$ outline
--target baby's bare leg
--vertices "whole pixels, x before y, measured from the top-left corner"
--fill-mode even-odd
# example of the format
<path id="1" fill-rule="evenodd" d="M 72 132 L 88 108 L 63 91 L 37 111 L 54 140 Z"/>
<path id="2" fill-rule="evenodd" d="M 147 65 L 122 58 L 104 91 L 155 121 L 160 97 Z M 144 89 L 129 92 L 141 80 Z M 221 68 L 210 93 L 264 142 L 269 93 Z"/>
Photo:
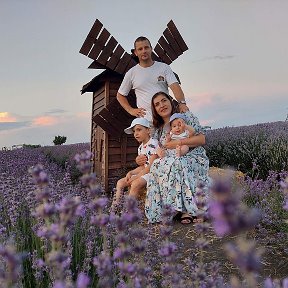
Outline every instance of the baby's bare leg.
<path id="1" fill-rule="evenodd" d="M 186 145 L 182 145 L 180 149 L 180 156 L 182 156 L 188 153 L 189 149 L 190 148 Z"/>
<path id="2" fill-rule="evenodd" d="M 179 145 L 177 145 L 175 149 L 176 151 L 176 156 L 178 157 L 182 156 L 180 155 L 181 153 L 181 146 Z"/>
<path id="3" fill-rule="evenodd" d="M 176 148 L 176 156 L 179 157 L 184 155 L 188 153 L 189 149 L 190 148 L 186 145 L 177 145 Z"/>

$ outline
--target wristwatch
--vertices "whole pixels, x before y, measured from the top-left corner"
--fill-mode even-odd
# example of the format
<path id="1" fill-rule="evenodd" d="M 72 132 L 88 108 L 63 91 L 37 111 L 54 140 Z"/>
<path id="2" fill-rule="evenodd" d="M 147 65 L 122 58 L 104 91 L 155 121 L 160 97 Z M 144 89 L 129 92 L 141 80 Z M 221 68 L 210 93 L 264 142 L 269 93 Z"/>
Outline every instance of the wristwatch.
<path id="1" fill-rule="evenodd" d="M 185 104 L 186 106 L 186 100 L 182 100 L 177 102 L 180 104 Z"/>

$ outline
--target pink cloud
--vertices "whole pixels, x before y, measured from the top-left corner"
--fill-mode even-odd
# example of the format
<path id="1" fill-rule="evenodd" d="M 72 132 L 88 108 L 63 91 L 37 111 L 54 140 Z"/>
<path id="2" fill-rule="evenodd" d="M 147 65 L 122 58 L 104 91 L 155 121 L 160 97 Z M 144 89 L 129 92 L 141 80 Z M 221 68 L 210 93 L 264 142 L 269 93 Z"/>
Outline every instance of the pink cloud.
<path id="1" fill-rule="evenodd" d="M 205 120 L 201 120 L 200 123 L 202 126 L 211 126 L 215 121 L 211 119 L 203 119 Z"/>
<path id="2" fill-rule="evenodd" d="M 202 109 L 203 108 L 213 105 L 217 97 L 217 95 L 210 93 L 199 93 L 201 94 L 194 95 L 188 98 L 188 105 L 194 111 L 198 111 Z"/>
<path id="3" fill-rule="evenodd" d="M 81 118 L 90 118 L 91 116 L 91 112 L 78 112 L 76 115 L 76 117 Z"/>
<path id="4" fill-rule="evenodd" d="M 0 112 L 0 122 L 15 122 L 17 121 L 16 117 L 12 116 L 9 112 Z"/>
<path id="5" fill-rule="evenodd" d="M 56 117 L 48 116 L 42 116 L 35 118 L 33 121 L 33 125 L 38 126 L 49 126 L 54 125 L 58 123 L 58 119 Z"/>

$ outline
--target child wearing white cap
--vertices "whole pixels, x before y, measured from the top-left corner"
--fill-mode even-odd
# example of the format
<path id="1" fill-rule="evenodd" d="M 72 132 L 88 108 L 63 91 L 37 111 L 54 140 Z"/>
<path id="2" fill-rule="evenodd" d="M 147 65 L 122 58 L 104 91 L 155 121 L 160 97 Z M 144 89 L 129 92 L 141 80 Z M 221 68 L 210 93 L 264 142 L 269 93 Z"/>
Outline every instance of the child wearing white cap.
<path id="1" fill-rule="evenodd" d="M 141 144 L 138 148 L 138 155 L 143 154 L 147 156 L 147 161 L 144 166 L 140 166 L 128 172 L 125 177 L 121 178 L 117 183 L 116 188 L 116 195 L 114 196 L 114 200 L 112 204 L 112 209 L 116 208 L 116 206 L 120 204 L 120 200 L 125 188 L 130 187 L 129 194 L 131 196 L 138 197 L 140 193 L 147 185 L 150 167 L 154 160 L 158 158 L 157 151 L 159 147 L 158 140 L 154 139 L 150 137 L 150 123 L 147 119 L 143 118 L 135 118 L 132 122 L 130 126 L 123 131 L 127 134 L 134 134 L 135 139 Z"/>

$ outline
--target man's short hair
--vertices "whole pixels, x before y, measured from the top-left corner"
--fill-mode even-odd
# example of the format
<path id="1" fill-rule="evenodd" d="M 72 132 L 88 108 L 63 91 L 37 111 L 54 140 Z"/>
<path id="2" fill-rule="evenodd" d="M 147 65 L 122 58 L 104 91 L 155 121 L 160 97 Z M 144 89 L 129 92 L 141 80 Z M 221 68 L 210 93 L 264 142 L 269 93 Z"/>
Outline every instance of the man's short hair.
<path id="1" fill-rule="evenodd" d="M 152 46 L 150 40 L 148 38 L 144 36 L 141 36 L 137 38 L 134 42 L 134 48 L 136 48 L 136 42 L 145 41 L 147 40 L 148 41 L 151 48 L 152 48 Z"/>

